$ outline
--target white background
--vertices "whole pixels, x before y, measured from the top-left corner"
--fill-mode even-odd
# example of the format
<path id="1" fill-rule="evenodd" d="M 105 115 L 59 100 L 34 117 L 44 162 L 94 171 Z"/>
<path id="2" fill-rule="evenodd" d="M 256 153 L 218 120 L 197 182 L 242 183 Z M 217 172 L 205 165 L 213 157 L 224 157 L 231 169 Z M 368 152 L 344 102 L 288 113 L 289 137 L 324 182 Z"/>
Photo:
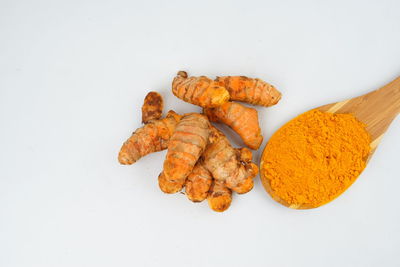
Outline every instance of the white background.
<path id="1" fill-rule="evenodd" d="M 206 203 L 192 204 L 183 194 L 167 195 L 160 192 L 157 181 L 165 152 L 150 155 L 131 166 L 120 166 L 117 161 L 117 154 L 122 143 L 136 127 L 140 127 L 142 101 L 148 90 L 157 90 L 164 95 L 167 109 L 185 112 L 201 110 L 175 98 L 170 92 L 171 81 L 178 70 L 186 70 L 193 75 L 245 75 L 261 78 L 277 86 L 283 94 L 283 100 L 275 108 L 258 108 L 265 140 L 290 118 L 313 107 L 359 95 L 382 86 L 400 74 L 400 1 L 221 1 L 32 1 L 0 0 L 0 266 L 311 266 L 400 266 L 399 155 L 400 120 L 394 121 L 366 170 L 348 191 L 332 203 L 314 210 L 301 211 L 291 210 L 276 203 L 265 193 L 257 177 L 254 190 L 245 195 L 235 196 L 230 209 L 222 214 L 212 212 Z M 242 145 L 234 137 L 236 146 Z M 256 154 L 257 163 L 261 149 Z"/>

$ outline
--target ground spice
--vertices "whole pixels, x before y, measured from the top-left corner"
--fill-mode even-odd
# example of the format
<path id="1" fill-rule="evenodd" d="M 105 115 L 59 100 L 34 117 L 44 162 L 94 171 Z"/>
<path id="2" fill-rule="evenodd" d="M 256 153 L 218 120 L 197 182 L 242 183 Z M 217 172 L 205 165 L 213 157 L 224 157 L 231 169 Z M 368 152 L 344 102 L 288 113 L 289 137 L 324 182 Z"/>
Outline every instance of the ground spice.
<path id="1" fill-rule="evenodd" d="M 337 114 L 327 113 L 316 110 L 311 110 L 293 119 L 276 132 L 270 140 L 263 155 L 263 173 L 268 182 L 273 194 L 295 207 L 302 205 L 310 207 L 318 207 L 334 199 L 350 186 L 364 169 L 366 165 L 366 161 L 370 152 L 370 136 L 365 129 L 365 125 L 358 121 L 352 114 Z"/>

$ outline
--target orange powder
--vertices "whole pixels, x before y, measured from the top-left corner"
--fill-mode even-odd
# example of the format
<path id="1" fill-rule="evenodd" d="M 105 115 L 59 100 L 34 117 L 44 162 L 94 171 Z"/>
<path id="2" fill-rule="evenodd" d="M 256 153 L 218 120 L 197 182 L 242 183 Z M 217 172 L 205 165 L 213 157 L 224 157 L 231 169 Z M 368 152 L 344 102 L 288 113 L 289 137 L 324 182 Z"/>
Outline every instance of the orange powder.
<path id="1" fill-rule="evenodd" d="M 367 159 L 370 152 L 370 137 L 363 124 L 350 114 L 338 114 L 326 113 L 316 110 L 311 110 L 291 120 L 274 134 L 267 145 L 262 158 L 263 184 L 278 201 L 285 202 L 293 207 L 317 207 L 329 202 L 335 198 L 348 188 L 365 168 Z"/>

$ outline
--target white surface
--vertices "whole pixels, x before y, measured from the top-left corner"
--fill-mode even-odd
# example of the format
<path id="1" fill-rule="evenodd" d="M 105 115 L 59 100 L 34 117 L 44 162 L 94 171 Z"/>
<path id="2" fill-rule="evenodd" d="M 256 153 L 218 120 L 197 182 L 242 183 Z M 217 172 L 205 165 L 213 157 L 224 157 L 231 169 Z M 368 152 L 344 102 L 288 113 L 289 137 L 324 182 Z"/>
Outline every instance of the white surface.
<path id="1" fill-rule="evenodd" d="M 266 140 L 285 122 L 297 114 L 315 106 L 359 95 L 379 87 L 399 75 L 400 63 L 400 1 L 318 1 L 201 1 L 197 3 L 186 1 L 30 1 L 1 0 L 0 7 L 0 266 L 315 266 L 400 266 L 400 242 L 399 181 L 400 120 L 394 122 L 364 173 L 344 195 L 332 203 L 318 209 L 305 211 L 290 210 L 274 202 L 264 191 L 257 178 L 254 190 L 247 195 L 235 196 L 231 208 L 223 214 L 212 213 L 206 203 L 192 204 L 182 194 L 166 195 L 158 190 L 157 178 L 165 153 L 158 153 L 145 157 L 133 166 L 120 166 L 117 162 L 117 154 L 122 143 L 140 123 L 140 107 L 147 90 L 158 90 L 165 96 L 166 108 L 182 112 L 200 110 L 175 98 L 169 91 L 172 78 L 178 70 L 184 69 L 195 75 L 245 75 L 262 78 L 276 85 L 283 93 L 283 99 L 276 107 L 258 110 Z"/>

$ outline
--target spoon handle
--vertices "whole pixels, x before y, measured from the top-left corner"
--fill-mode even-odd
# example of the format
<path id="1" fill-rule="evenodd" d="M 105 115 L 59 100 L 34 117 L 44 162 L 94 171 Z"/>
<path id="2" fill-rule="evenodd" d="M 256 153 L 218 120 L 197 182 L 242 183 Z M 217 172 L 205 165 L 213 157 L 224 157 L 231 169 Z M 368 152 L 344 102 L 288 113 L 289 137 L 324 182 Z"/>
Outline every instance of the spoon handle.
<path id="1" fill-rule="evenodd" d="M 383 94 L 382 98 L 386 100 L 388 101 L 382 106 L 386 109 L 392 110 L 396 117 L 400 112 L 400 76 L 394 80 L 376 91 L 377 94 Z"/>
<path id="2" fill-rule="evenodd" d="M 377 90 L 376 90 L 358 98 L 354 99 L 356 103 L 353 107 L 353 113 L 363 122 L 367 124 L 366 128 L 371 135 L 372 139 L 378 143 L 380 139 L 396 116 L 400 113 L 400 77 L 397 77 L 395 80 Z"/>

